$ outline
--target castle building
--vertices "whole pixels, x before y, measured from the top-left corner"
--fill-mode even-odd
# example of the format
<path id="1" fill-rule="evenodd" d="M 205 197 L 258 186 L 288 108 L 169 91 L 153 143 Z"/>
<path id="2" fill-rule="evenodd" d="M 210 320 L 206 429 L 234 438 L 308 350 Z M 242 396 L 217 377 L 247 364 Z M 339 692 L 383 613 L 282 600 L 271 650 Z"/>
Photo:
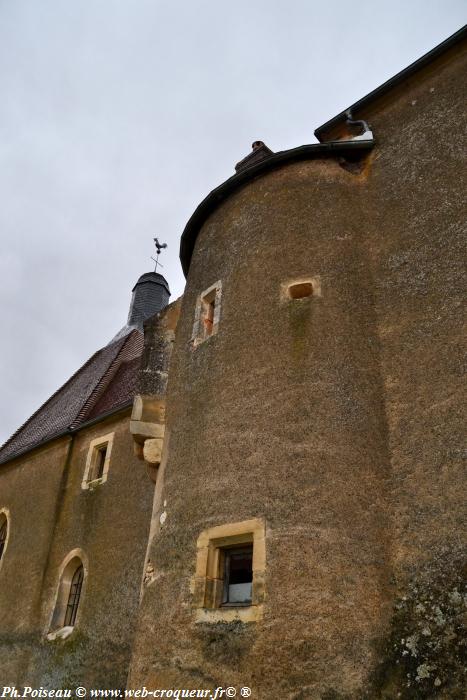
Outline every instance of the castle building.
<path id="1" fill-rule="evenodd" d="M 462 320 L 465 289 L 465 165 L 461 128 L 465 107 L 465 28 L 314 132 L 319 143 L 275 153 L 260 141 L 236 167 L 236 174 L 208 195 L 192 215 L 182 235 L 180 255 L 187 282 L 183 298 L 170 305 L 165 294 L 94 357 L 1 449 L 0 478 L 4 536 L 0 540 L 1 642 L 7 682 L 22 684 L 26 667 L 37 683 L 58 687 L 75 681 L 87 687 L 177 689 L 249 688 L 254 699 L 321 700 L 464 698 L 465 679 L 465 473 L 463 466 Z M 168 292 L 165 279 L 151 274 L 140 279 Z"/>

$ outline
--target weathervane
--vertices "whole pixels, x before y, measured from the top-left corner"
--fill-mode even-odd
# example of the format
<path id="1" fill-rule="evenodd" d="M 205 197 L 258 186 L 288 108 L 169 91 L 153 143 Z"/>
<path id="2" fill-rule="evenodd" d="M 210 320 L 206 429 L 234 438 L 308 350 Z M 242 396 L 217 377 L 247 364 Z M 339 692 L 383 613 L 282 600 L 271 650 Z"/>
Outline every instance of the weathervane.
<path id="1" fill-rule="evenodd" d="M 159 243 L 158 238 L 154 238 L 155 245 L 157 253 L 157 257 L 155 258 L 151 256 L 151 258 L 155 263 L 155 272 L 157 272 L 157 268 L 158 264 L 162 269 L 163 265 L 162 264 L 158 262 L 159 256 L 161 252 L 161 250 L 167 248 L 167 243 L 163 243 L 163 244 Z"/>

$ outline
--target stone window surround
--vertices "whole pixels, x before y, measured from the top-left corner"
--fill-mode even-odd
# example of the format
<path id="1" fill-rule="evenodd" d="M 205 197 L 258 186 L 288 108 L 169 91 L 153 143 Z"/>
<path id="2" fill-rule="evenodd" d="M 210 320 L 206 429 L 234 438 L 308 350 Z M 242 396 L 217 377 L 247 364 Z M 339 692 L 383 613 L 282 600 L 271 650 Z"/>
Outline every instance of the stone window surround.
<path id="1" fill-rule="evenodd" d="M 103 483 L 107 480 L 110 463 L 110 459 L 113 443 L 115 433 L 113 432 L 94 439 L 90 442 L 86 462 L 84 474 L 81 486 L 83 490 L 91 489 Z M 102 477 L 97 479 L 89 480 L 89 475 L 94 467 L 95 461 L 97 458 L 98 449 L 106 444 L 106 454 Z"/>
<path id="2" fill-rule="evenodd" d="M 254 519 L 212 527 L 200 533 L 197 542 L 197 551 L 196 570 L 192 587 L 195 622 L 229 622 L 233 621 L 254 622 L 262 619 L 263 613 L 266 554 L 265 539 L 265 525 L 263 519 Z M 222 549 L 243 544 L 253 544 L 253 564 L 252 603 L 248 606 L 221 606 L 224 581 L 221 568 L 222 556 Z"/>
<path id="3" fill-rule="evenodd" d="M 195 320 L 193 326 L 192 337 L 191 339 L 194 347 L 204 342 L 217 333 L 219 325 L 221 308 L 222 288 L 222 283 L 219 279 L 218 281 L 203 291 L 197 298 L 195 312 Z M 212 330 L 209 335 L 205 335 L 203 324 L 203 302 L 214 293 L 214 312 Z"/>
<path id="4" fill-rule="evenodd" d="M 301 298 L 320 297 L 322 296 L 321 289 L 321 279 L 319 275 L 313 276 L 305 276 L 287 280 L 288 281 L 281 284 L 281 293 L 280 293 L 282 301 L 300 301 Z M 296 299 L 292 297 L 289 291 L 290 287 L 297 285 L 301 285 L 304 284 L 311 284 L 312 288 L 312 295 L 306 296 Z"/>
<path id="5" fill-rule="evenodd" d="M 5 516 L 7 528 L 6 533 L 6 538 L 5 543 L 0 561 L 0 570 L 2 566 L 5 559 L 5 555 L 8 547 L 10 535 L 11 527 L 11 518 L 9 509 L 6 507 L 2 507 L 0 510 L 0 519 L 3 514 Z"/>
<path id="6" fill-rule="evenodd" d="M 81 548 L 75 548 L 68 553 L 60 566 L 57 579 L 55 593 L 52 606 L 48 616 L 49 621 L 45 631 L 45 636 L 48 641 L 54 641 L 57 639 L 66 639 L 73 631 L 78 626 L 82 609 L 82 603 L 84 598 L 89 568 L 87 556 Z M 65 619 L 66 607 L 68 602 L 69 592 L 69 588 L 73 574 L 77 567 L 73 567 L 73 570 L 69 572 L 68 580 L 64 582 L 67 567 L 73 559 L 79 560 L 83 567 L 84 576 L 80 596 L 80 601 L 78 608 L 74 626 L 66 627 L 62 625 L 54 623 L 58 618 Z"/>

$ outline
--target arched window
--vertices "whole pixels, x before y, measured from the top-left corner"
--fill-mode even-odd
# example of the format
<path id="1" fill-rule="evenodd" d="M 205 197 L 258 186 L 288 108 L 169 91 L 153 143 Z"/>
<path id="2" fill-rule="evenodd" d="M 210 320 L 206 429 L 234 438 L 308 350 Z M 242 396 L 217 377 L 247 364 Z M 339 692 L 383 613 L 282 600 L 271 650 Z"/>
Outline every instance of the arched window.
<path id="1" fill-rule="evenodd" d="M 75 554 L 66 564 L 63 569 L 60 579 L 56 603 L 50 628 L 52 633 L 63 628 L 75 627 L 80 602 L 85 574 L 83 563 L 80 557 Z"/>
<path id="2" fill-rule="evenodd" d="M 64 626 L 74 626 L 78 609 L 84 575 L 84 569 L 81 563 L 76 570 L 72 578 L 69 591 L 68 602 L 65 615 Z"/>
<path id="3" fill-rule="evenodd" d="M 1 562 L 6 546 L 8 531 L 8 524 L 7 517 L 3 511 L 0 515 L 0 560 Z"/>

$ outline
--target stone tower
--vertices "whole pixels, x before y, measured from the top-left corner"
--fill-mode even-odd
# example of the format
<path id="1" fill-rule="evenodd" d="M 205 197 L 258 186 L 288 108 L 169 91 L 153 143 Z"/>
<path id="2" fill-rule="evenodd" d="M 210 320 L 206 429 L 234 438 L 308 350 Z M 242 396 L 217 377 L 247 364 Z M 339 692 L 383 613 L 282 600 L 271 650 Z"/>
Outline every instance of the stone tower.
<path id="1" fill-rule="evenodd" d="M 276 153 L 256 141 L 251 155 L 237 165 L 237 173 L 206 197 L 190 219 L 182 237 L 181 260 L 188 279 L 171 357 L 166 397 L 165 433 L 160 402 L 153 432 L 161 442 L 152 459 L 156 496 L 139 623 L 128 687 L 176 688 L 251 687 L 253 698 L 350 698 L 415 697 L 407 684 L 426 689 L 461 687 L 450 670 L 458 639 L 442 661 L 429 646 L 417 655 L 403 646 L 409 634 L 422 647 L 421 627 L 411 617 L 421 602 L 413 591 L 425 591 L 448 619 L 458 614 L 443 596 L 456 594 L 459 571 L 459 533 L 465 514 L 459 489 L 461 416 L 452 409 L 459 397 L 460 227 L 462 211 L 457 151 L 451 142 L 463 108 L 463 32 L 316 131 L 321 143 Z M 138 398 L 137 419 L 152 402 L 150 394 Z M 149 345 L 164 330 L 157 324 L 147 330 Z M 413 605 L 402 620 L 395 615 L 409 598 Z M 165 389 L 160 382 L 154 396 L 161 402 Z"/>

